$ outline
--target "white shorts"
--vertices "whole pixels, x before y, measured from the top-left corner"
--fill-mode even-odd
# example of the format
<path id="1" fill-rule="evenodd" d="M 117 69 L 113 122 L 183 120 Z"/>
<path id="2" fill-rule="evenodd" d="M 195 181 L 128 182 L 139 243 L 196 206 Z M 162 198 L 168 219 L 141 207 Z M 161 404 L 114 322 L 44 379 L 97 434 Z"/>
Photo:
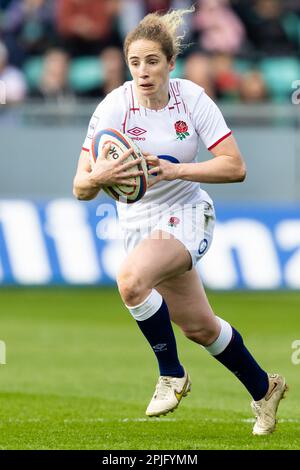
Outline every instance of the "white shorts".
<path id="1" fill-rule="evenodd" d="M 160 216 L 154 224 L 143 229 L 139 228 L 134 230 L 124 230 L 124 246 L 127 253 L 131 252 L 140 241 L 146 238 L 158 239 L 154 232 L 158 230 L 163 232 L 162 239 L 170 239 L 170 233 L 184 245 L 191 255 L 193 266 L 197 263 L 208 250 L 212 241 L 215 222 L 215 212 L 213 206 L 205 201 L 195 204 L 187 204 L 181 207 L 170 208 L 170 211 Z"/>

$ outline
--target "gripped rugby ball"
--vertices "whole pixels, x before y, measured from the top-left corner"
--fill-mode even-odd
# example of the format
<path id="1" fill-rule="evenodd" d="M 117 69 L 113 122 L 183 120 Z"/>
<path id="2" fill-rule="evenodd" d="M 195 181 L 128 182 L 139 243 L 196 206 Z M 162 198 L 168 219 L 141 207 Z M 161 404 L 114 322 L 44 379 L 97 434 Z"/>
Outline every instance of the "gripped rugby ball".
<path id="1" fill-rule="evenodd" d="M 134 149 L 133 153 L 123 163 L 140 158 L 142 158 L 142 162 L 128 170 L 131 171 L 143 171 L 142 175 L 130 178 L 128 180 L 130 186 L 120 185 L 115 184 L 111 186 L 103 186 L 103 190 L 112 198 L 120 202 L 129 203 L 133 203 L 141 199 L 146 192 L 148 181 L 147 163 L 141 151 L 138 147 L 129 137 L 117 130 L 112 128 L 108 128 L 100 131 L 95 135 L 92 142 L 92 146 L 90 154 L 91 165 L 93 167 L 104 146 L 109 143 L 110 145 L 110 149 L 106 159 L 115 160 L 119 158 L 130 148 Z"/>

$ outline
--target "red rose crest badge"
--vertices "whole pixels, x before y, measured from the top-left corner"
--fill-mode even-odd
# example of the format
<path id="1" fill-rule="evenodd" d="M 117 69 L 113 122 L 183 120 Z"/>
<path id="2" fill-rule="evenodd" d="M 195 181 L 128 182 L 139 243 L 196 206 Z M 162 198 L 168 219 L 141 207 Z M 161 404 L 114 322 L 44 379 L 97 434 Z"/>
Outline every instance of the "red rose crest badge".
<path id="1" fill-rule="evenodd" d="M 183 140 L 184 139 L 188 136 L 190 135 L 188 131 L 188 125 L 183 121 L 177 121 L 174 125 L 176 132 L 177 135 L 177 139 Z"/>
<path id="2" fill-rule="evenodd" d="M 170 217 L 169 221 L 168 222 L 168 226 L 175 227 L 179 224 L 180 220 L 179 218 L 175 217 Z"/>

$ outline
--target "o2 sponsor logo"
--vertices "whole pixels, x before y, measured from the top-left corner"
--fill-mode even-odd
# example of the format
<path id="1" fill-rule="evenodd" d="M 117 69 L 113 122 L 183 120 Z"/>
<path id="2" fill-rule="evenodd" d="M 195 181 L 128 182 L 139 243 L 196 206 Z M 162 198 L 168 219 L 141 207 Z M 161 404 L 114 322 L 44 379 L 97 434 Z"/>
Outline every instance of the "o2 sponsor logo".
<path id="1" fill-rule="evenodd" d="M 113 145 L 112 144 L 109 150 L 109 155 L 114 159 L 118 159 L 119 157 L 119 155 L 118 155 L 116 147 Z"/>
<path id="2" fill-rule="evenodd" d="M 4 341 L 0 340 L 0 364 L 2 365 L 6 364 L 6 345 Z"/>
<path id="3" fill-rule="evenodd" d="M 40 204 L 25 200 L 0 200 L 0 284 L 40 285 L 55 284 L 87 285 L 94 284 L 114 284 L 118 268 L 125 256 L 123 245 L 123 234 L 117 222 L 116 207 L 110 203 L 85 203 L 70 199 L 56 199 Z M 205 285 L 209 288 L 227 290 L 239 288 L 256 289 L 300 288 L 300 211 L 288 212 L 282 209 L 270 209 L 267 217 L 262 216 L 258 206 L 253 206 L 248 216 L 245 209 L 243 217 L 238 217 L 236 212 L 227 207 L 226 218 L 217 222 L 211 248 L 207 251 L 207 240 L 203 239 L 198 248 L 200 254 L 206 253 L 196 267 Z"/>
<path id="4" fill-rule="evenodd" d="M 298 105 L 300 104 L 300 80 L 295 80 L 292 84 L 292 88 L 296 90 L 292 93 L 291 100 L 293 104 Z"/>
<path id="5" fill-rule="evenodd" d="M 4 81 L 0 80 L 0 105 L 5 105 L 6 103 L 6 83 Z"/>
<path id="6" fill-rule="evenodd" d="M 294 340 L 291 346 L 294 351 L 293 352 L 291 356 L 291 362 L 295 365 L 299 365 L 300 363 L 300 340 Z"/>

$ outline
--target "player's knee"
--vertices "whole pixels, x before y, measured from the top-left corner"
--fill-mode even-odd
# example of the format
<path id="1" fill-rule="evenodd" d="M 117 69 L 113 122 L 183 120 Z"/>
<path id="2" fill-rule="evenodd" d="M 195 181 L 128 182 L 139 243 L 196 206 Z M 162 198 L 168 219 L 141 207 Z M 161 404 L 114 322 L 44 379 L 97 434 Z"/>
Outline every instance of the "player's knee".
<path id="1" fill-rule="evenodd" d="M 197 328 L 186 328 L 182 327 L 182 330 L 186 337 L 192 341 L 203 346 L 206 346 L 212 344 L 218 336 L 220 332 L 216 329 L 214 325 L 210 325 L 212 326 L 205 326 Z"/>
<path id="2" fill-rule="evenodd" d="M 135 306 L 142 302 L 144 295 L 144 288 L 142 283 L 141 278 L 135 271 L 123 269 L 119 273 L 117 277 L 117 283 L 119 291 L 123 301 L 126 305 Z"/>

